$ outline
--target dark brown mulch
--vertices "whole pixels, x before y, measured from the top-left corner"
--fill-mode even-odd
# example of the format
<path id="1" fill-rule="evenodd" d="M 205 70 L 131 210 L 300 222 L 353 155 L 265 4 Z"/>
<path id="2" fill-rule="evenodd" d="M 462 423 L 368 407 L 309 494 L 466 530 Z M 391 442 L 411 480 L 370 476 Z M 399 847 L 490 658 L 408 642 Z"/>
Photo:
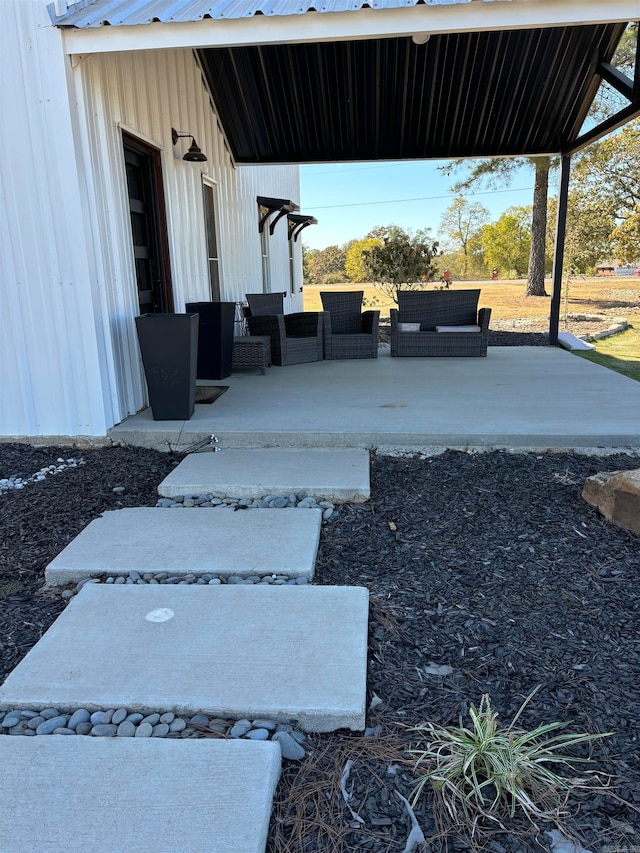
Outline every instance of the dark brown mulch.
<path id="1" fill-rule="evenodd" d="M 340 519 L 325 528 L 317 564 L 317 582 L 368 586 L 372 599 L 368 688 L 384 700 L 385 708 L 376 719 L 392 732 L 396 724 L 415 725 L 427 720 L 451 725 L 487 692 L 503 721 L 510 721 L 526 696 L 539 684 L 541 688 L 521 721 L 528 729 L 550 721 L 573 721 L 572 729 L 615 733 L 594 747 L 595 766 L 613 776 L 620 796 L 640 808 L 638 685 L 640 681 L 640 537 L 610 525 L 580 498 L 584 479 L 597 471 L 638 468 L 638 460 L 624 456 L 601 459 L 571 454 L 518 455 L 501 452 L 474 454 L 452 451 L 428 460 L 372 457 L 372 499 L 368 504 L 343 507 Z M 628 831 L 640 837 L 640 814 L 610 797 L 590 796 L 567 825 L 586 846 L 599 851 Z M 494 841 L 507 851 L 548 849 L 548 838 L 526 839 L 501 835 Z M 355 831 L 344 849 L 402 850 L 382 843 L 366 847 L 367 831 Z M 447 678 L 424 673 L 430 662 L 453 667 Z M 370 797 L 376 798 L 382 785 L 363 769 Z M 423 810 L 419 817 L 429 825 L 429 815 Z"/>
<path id="2" fill-rule="evenodd" d="M 394 792 L 409 795 L 412 779 L 402 757 L 414 738 L 401 727 L 428 720 L 451 724 L 487 691 L 504 722 L 510 719 L 532 688 L 542 685 L 521 721 L 527 728 L 552 720 L 573 720 L 572 728 L 615 733 L 593 747 L 594 766 L 613 776 L 618 795 L 633 805 L 596 794 L 576 805 L 568 829 L 590 850 L 631 849 L 640 832 L 640 787 L 638 689 L 640 681 L 640 538 L 610 525 L 579 497 L 584 478 L 598 471 L 638 467 L 638 459 L 623 456 L 604 459 L 568 454 L 519 455 L 500 452 L 473 454 L 451 451 L 432 459 L 372 457 L 372 499 L 367 504 L 344 506 L 339 519 L 324 526 L 317 564 L 317 583 L 367 585 L 371 594 L 368 703 L 375 692 L 384 708 L 370 715 L 370 724 L 383 726 L 383 736 L 367 738 L 339 733 L 312 738 L 317 749 L 304 763 L 285 765 L 277 795 L 268 846 L 269 853 L 368 851 L 401 853 L 411 825 Z M 0 634 L 3 675 L 12 669 L 64 607 L 58 592 L 40 592 L 45 565 L 99 512 L 121 506 L 154 505 L 157 484 L 180 458 L 141 449 L 82 450 L 87 464 L 0 497 Z M 80 450 L 0 445 L 0 476 L 27 475 L 60 457 L 79 456 Z M 549 850 L 549 839 L 520 820 L 507 832 L 494 835 L 487 848 L 498 853 Z M 425 802 L 415 810 L 432 850 L 469 848 L 459 837 L 439 843 L 429 807 Z M 356 819 L 341 798 L 339 780 L 346 760 L 353 760 L 349 785 Z M 429 675 L 424 669 L 431 663 L 453 667 L 450 676 Z"/>
<path id="3" fill-rule="evenodd" d="M 489 330 L 488 337 L 488 346 L 548 346 L 549 342 L 548 333 L 538 332 L 523 332 L 497 331 Z"/>

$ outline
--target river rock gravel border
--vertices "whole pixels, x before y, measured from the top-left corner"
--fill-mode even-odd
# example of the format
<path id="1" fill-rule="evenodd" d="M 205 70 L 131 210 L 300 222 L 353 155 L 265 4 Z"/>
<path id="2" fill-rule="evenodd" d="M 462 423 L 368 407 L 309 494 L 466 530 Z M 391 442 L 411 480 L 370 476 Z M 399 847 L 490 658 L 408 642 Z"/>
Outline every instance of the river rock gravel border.
<path id="1" fill-rule="evenodd" d="M 300 761 L 312 747 L 309 735 L 297 729 L 293 725 L 266 719 L 249 719 L 231 720 L 201 713 L 186 716 L 160 711 L 150 713 L 132 712 L 125 708 L 100 710 L 91 712 L 83 707 L 67 711 L 51 708 L 37 710 L 26 708 L 0 712 L 0 734 L 15 736 L 71 735 L 101 737 L 148 737 L 174 739 L 220 737 L 233 739 L 270 740 L 279 742 L 284 759 Z"/>
<path id="2" fill-rule="evenodd" d="M 303 494 L 288 493 L 286 494 L 269 494 L 259 498 L 231 497 L 232 496 L 216 497 L 210 494 L 200 495 L 181 495 L 170 498 L 160 498 L 156 503 L 156 507 L 163 508 L 205 508 L 243 510 L 252 509 L 285 509 L 289 508 L 310 509 L 322 509 L 323 522 L 335 520 L 340 516 L 335 503 Z"/>
<path id="3" fill-rule="evenodd" d="M 77 468 L 85 464 L 85 460 L 81 457 L 77 458 L 73 457 L 65 459 L 59 456 L 54 464 L 45 465 L 30 476 L 24 476 L 14 475 L 0 478 L 0 495 L 12 491 L 22 490 L 25 486 L 44 481 L 48 477 L 58 474 L 65 470 Z"/>
<path id="4" fill-rule="evenodd" d="M 125 574 L 104 574 L 90 578 L 84 578 L 74 586 L 68 586 L 60 592 L 63 599 L 70 599 L 80 591 L 86 584 L 129 585 L 234 585 L 246 585 L 299 586 L 308 584 L 309 580 L 303 576 L 292 577 L 278 574 L 241 576 L 237 575 L 223 576 L 211 573 L 176 575 L 166 571 L 140 574 L 137 570 L 132 570 Z"/>

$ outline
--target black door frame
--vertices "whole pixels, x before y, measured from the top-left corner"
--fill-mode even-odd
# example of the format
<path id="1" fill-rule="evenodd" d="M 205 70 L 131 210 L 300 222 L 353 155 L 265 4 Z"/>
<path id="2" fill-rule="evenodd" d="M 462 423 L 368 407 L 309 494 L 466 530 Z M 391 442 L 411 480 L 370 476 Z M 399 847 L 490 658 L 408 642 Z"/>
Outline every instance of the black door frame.
<path id="1" fill-rule="evenodd" d="M 153 313 L 172 313 L 174 309 L 168 234 L 161 156 L 160 150 L 123 131 L 122 135 L 123 153 L 128 150 L 145 158 L 147 190 L 151 207 L 149 212 L 148 221 L 155 264 L 154 279 L 154 303 Z M 129 189 L 127 183 L 127 198 L 129 199 Z M 136 282 L 136 298 L 138 294 L 138 287 Z"/>

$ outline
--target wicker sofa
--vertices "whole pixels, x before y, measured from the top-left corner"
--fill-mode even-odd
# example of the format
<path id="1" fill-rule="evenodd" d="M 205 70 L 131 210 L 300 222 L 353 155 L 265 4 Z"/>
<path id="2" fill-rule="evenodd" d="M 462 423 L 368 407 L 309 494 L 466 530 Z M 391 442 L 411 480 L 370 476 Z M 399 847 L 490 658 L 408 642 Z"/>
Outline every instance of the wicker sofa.
<path id="1" fill-rule="evenodd" d="M 488 333 L 491 308 L 483 308 L 478 311 L 480 289 L 455 291 L 400 291 L 398 295 L 398 309 L 391 309 L 391 357 L 483 357 L 487 355 Z"/>

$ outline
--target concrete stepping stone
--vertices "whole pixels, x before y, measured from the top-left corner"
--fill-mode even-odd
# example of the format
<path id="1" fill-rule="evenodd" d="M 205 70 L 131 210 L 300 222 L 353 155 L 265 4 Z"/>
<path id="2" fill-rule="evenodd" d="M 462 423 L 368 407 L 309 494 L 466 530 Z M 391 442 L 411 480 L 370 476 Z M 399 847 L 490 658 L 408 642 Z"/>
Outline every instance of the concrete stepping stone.
<path id="1" fill-rule="evenodd" d="M 284 510 L 254 509 L 234 512 L 230 509 L 170 509 L 142 507 L 107 512 L 90 523 L 46 568 L 45 579 L 49 585 L 60 585 L 105 573 L 124 574 L 135 569 L 139 574 L 166 571 L 175 576 L 208 573 L 226 577 L 276 574 L 313 579 L 322 517 L 321 509 L 300 509 Z"/>
<path id="2" fill-rule="evenodd" d="M 120 585 L 86 584 L 0 688 L 0 709 L 54 707 L 61 710 L 119 708 L 147 712 L 161 709 L 181 715 L 202 712 L 228 718 L 269 719 L 286 722 L 297 719 L 300 729 L 317 732 L 364 728 L 367 650 L 368 591 L 362 587 L 238 585 L 204 586 Z"/>
<path id="3" fill-rule="evenodd" d="M 305 493 L 316 498 L 345 502 L 364 502 L 370 497 L 369 452 L 362 449 L 300 449 L 260 448 L 258 449 L 224 450 L 220 452 L 190 454 L 159 484 L 158 491 L 164 497 L 211 494 L 215 496 L 250 497 L 261 497 L 271 494 Z"/>
<path id="4" fill-rule="evenodd" d="M 179 851 L 206 851 L 212 853 L 264 853 L 274 792 L 280 773 L 280 748 L 273 742 L 205 740 L 188 741 L 109 739 L 85 737 L 4 737 L 0 738 L 0 785 L 4 791 L 23 792 L 11 798 L 11 806 L 0 811 L 0 848 L 8 853 L 65 853 L 80 849 L 94 853 L 113 853 L 116 849 L 133 853 L 175 853 Z"/>

